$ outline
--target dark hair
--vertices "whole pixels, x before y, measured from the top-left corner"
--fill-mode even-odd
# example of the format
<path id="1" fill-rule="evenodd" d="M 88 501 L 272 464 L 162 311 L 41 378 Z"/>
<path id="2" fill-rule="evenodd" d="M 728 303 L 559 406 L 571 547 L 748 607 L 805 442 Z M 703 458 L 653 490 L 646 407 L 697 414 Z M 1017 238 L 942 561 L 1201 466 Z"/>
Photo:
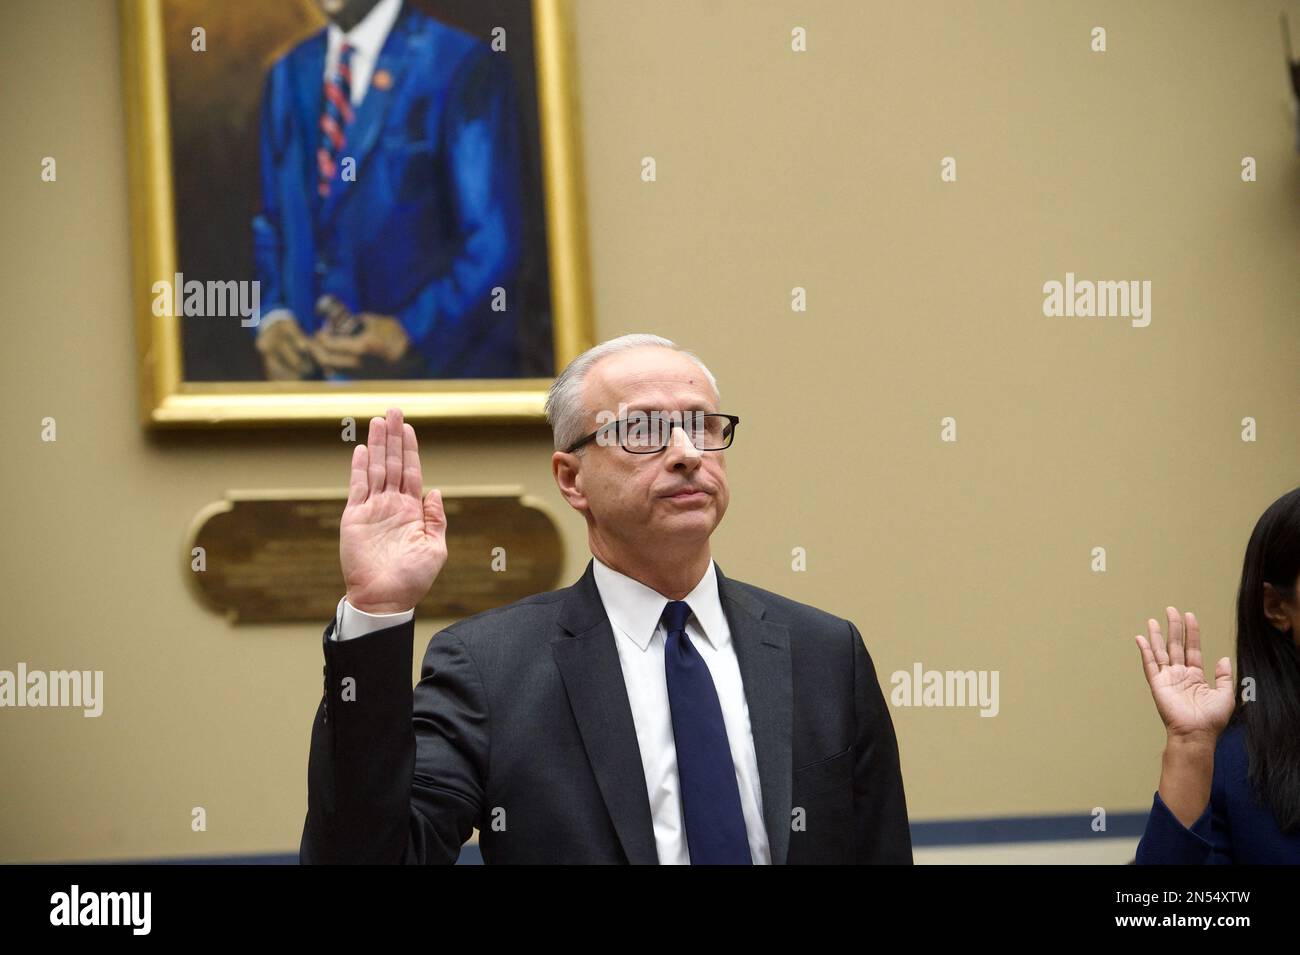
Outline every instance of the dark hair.
<path id="1" fill-rule="evenodd" d="M 1253 700 L 1241 699 L 1245 689 L 1238 690 L 1238 702 L 1232 722 L 1243 724 L 1251 784 L 1273 814 L 1280 829 L 1287 832 L 1300 828 L 1300 713 L 1300 652 L 1293 634 L 1276 629 L 1264 614 L 1264 583 L 1270 583 L 1287 601 L 1296 599 L 1295 584 L 1300 572 L 1300 487 L 1275 500 L 1258 520 L 1247 545 L 1237 603 L 1237 671 L 1239 680 L 1254 678 Z"/>

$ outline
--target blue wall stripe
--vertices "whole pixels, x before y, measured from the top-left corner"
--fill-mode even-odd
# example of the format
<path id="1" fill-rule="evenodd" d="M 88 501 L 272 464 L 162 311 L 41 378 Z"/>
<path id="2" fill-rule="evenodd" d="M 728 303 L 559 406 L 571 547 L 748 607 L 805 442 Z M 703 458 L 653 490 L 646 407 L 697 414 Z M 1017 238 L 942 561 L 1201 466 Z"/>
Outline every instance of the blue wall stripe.
<path id="1" fill-rule="evenodd" d="M 1148 812 L 1126 812 L 1106 814 L 1106 831 L 1093 832 L 1091 814 L 1080 814 L 945 820 L 914 822 L 910 826 L 914 849 L 995 844 L 1052 842 L 1070 840 L 1140 837 L 1145 829 Z"/>

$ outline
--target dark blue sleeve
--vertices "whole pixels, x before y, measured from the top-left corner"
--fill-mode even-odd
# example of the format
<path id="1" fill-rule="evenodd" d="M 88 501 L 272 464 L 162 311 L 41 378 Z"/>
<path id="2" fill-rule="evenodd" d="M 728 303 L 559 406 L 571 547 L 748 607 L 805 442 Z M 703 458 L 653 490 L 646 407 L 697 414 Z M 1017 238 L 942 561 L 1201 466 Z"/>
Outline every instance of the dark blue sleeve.
<path id="1" fill-rule="evenodd" d="M 1226 809 L 1226 793 L 1224 771 L 1224 755 L 1220 746 L 1216 751 L 1210 801 L 1205 810 L 1190 828 L 1184 826 L 1166 805 L 1157 790 L 1144 833 L 1138 845 L 1135 862 L 1140 865 L 1154 864 L 1167 865 L 1233 864 L 1233 858 Z"/>

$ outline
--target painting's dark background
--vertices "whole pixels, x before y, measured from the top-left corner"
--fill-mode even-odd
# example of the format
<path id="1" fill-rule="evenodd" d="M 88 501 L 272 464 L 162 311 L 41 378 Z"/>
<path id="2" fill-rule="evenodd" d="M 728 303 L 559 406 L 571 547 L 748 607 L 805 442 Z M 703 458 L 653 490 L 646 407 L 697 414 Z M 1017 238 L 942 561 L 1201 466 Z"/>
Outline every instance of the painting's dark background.
<path id="1" fill-rule="evenodd" d="M 258 205 L 258 119 L 265 75 L 272 62 L 303 39 L 325 26 L 326 21 L 312 0 L 167 0 L 164 7 L 178 268 L 188 280 L 252 280 L 252 220 Z M 552 326 L 531 2 L 527 0 L 405 0 L 409 6 L 487 41 L 494 26 L 504 27 L 518 95 L 524 211 L 524 256 L 518 277 L 518 304 L 524 315 L 524 378 L 553 376 Z M 251 329 L 241 327 L 237 319 L 186 318 L 182 323 L 183 376 L 186 381 L 264 380 Z M 206 32 L 206 52 L 191 51 L 191 31 L 200 25 Z"/>

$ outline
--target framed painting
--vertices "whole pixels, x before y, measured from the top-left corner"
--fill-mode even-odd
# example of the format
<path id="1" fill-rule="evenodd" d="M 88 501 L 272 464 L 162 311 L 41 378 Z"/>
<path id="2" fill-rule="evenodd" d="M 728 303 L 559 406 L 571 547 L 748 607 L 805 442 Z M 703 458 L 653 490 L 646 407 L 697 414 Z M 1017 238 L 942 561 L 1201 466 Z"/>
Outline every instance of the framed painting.
<path id="1" fill-rule="evenodd" d="M 134 290 L 143 422 L 152 426 L 320 423 L 379 414 L 396 403 L 415 421 L 540 421 L 546 392 L 557 370 L 592 343 L 581 166 L 566 3 L 551 0 L 121 0 L 132 211 Z"/>

